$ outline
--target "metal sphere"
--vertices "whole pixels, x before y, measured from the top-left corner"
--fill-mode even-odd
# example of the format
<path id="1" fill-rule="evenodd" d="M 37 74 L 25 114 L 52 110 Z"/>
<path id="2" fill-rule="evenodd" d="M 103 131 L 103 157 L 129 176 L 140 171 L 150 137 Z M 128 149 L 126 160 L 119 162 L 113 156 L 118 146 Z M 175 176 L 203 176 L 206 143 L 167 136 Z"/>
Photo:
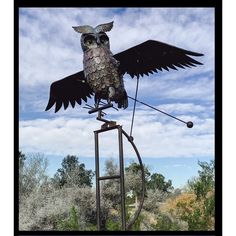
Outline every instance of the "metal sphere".
<path id="1" fill-rule="evenodd" d="M 193 126 L 193 122 L 189 121 L 186 123 L 188 128 L 192 128 Z"/>

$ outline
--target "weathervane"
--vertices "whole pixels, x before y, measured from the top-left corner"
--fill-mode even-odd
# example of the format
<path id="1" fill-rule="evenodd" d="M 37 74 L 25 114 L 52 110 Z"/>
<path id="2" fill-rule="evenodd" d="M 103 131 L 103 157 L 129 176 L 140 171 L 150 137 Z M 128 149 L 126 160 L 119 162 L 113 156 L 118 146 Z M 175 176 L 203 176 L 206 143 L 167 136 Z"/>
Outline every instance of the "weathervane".
<path id="1" fill-rule="evenodd" d="M 155 110 L 186 124 L 188 128 L 192 128 L 194 124 L 190 121 L 186 122 L 176 117 L 158 109 L 137 99 L 139 83 L 139 78 L 159 71 L 165 70 L 181 68 L 191 67 L 202 64 L 190 56 L 204 56 L 202 54 L 186 50 L 157 41 L 149 40 L 114 55 L 110 50 L 110 45 L 109 38 L 106 33 L 111 30 L 113 26 L 113 22 L 104 24 L 100 24 L 94 28 L 88 25 L 72 27 L 76 32 L 81 33 L 81 46 L 84 53 L 83 60 L 83 71 L 74 74 L 52 83 L 50 89 L 50 96 L 46 110 L 47 112 L 55 103 L 55 112 L 59 111 L 63 105 L 66 110 L 70 104 L 74 109 L 76 101 L 80 106 L 83 99 L 86 103 L 88 98 L 94 97 L 95 105 L 93 106 L 86 104 L 84 108 L 89 109 L 88 114 L 98 112 L 97 120 L 104 122 L 100 130 L 94 131 L 95 139 L 95 161 L 96 167 L 97 225 L 99 231 L 101 226 L 100 217 L 100 181 L 102 180 L 119 178 L 121 186 L 121 194 L 122 230 L 129 230 L 140 213 L 143 204 L 144 196 L 144 170 L 139 153 L 133 141 L 132 132 L 134 120 L 136 104 L 138 102 Z M 131 144 L 138 158 L 140 164 L 142 177 L 142 198 L 138 209 L 133 219 L 126 225 L 125 208 L 124 171 L 123 152 L 123 136 L 125 136 Z M 99 149 L 98 134 L 104 132 L 108 131 L 118 129 L 120 174 L 116 176 L 99 176 Z M 129 136 L 115 121 L 110 121 L 103 118 L 106 114 L 103 110 L 110 108 L 118 109 L 112 105 L 117 103 L 117 107 L 125 109 L 128 107 L 128 98 L 134 101 L 133 112 L 130 132 Z M 123 77 L 127 72 L 132 78 L 136 77 L 137 81 L 135 94 L 135 98 L 128 96 L 124 86 Z M 101 101 L 105 99 L 107 103 Z"/>

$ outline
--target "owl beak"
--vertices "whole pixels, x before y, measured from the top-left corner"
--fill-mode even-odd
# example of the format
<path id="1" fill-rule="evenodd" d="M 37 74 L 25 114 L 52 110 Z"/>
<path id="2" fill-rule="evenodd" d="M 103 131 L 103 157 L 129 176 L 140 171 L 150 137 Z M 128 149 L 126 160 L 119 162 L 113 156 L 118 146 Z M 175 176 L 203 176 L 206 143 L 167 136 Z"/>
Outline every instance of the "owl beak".
<path id="1" fill-rule="evenodd" d="M 101 43 L 99 37 L 97 37 L 96 40 L 97 44 L 100 45 Z"/>

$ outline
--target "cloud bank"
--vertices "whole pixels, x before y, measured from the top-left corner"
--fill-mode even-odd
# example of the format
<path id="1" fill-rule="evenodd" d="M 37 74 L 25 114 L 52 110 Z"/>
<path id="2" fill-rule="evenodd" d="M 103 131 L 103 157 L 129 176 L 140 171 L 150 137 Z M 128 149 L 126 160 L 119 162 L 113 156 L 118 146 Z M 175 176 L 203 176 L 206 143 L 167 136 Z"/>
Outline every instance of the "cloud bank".
<path id="1" fill-rule="evenodd" d="M 143 157 L 191 157 L 214 156 L 214 9 L 200 8 L 80 8 L 22 8 L 20 12 L 19 25 L 20 72 L 19 76 L 20 88 L 20 149 L 30 152 L 42 152 L 55 155 L 78 154 L 85 157 L 94 157 L 93 130 L 98 129 L 100 125 L 93 117 L 88 115 L 86 110 L 82 109 L 78 106 L 74 109 L 70 109 L 54 114 L 53 111 L 44 112 L 48 98 L 50 84 L 54 81 L 82 70 L 82 51 L 80 45 L 80 35 L 73 31 L 72 26 L 88 24 L 93 26 L 114 20 L 114 27 L 109 34 L 111 45 L 111 49 L 114 54 L 147 40 L 152 39 L 160 41 L 193 51 L 204 53 L 204 57 L 198 58 L 205 65 L 184 70 L 157 73 L 149 77 L 145 77 L 140 80 L 139 99 L 187 121 L 192 120 L 195 125 L 193 129 L 188 129 L 183 125 L 163 115 L 142 106 L 138 106 L 136 113 L 133 135 L 136 143 Z M 132 112 L 132 100 L 127 110 L 117 112 L 113 110 L 109 110 L 109 118 L 116 120 L 123 125 L 125 131 L 129 130 Z M 116 155 L 115 141 L 116 137 L 104 137 L 103 142 L 102 155 L 107 156 Z M 136 81 L 125 74 L 125 86 L 129 96 L 134 96 Z M 126 155 L 130 156 L 135 154 L 126 143 Z"/>

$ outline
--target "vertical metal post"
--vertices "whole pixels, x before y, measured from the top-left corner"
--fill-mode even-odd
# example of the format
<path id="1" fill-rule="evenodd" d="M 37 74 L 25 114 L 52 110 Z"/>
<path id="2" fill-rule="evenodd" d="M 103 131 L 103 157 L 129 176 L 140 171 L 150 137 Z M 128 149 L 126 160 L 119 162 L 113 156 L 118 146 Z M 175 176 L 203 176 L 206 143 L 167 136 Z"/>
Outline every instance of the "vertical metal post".
<path id="1" fill-rule="evenodd" d="M 98 132 L 94 131 L 95 139 L 95 160 L 96 176 L 96 204 L 97 214 L 96 212 L 97 220 L 97 230 L 100 231 L 101 222 L 100 215 L 100 185 L 99 176 L 100 178 L 99 171 L 99 147 L 98 136 Z"/>
<path id="2" fill-rule="evenodd" d="M 120 170 L 120 183 L 121 201 L 121 208 L 122 226 L 122 230 L 126 230 L 126 220 L 125 203 L 125 192 L 124 175 L 124 164 L 123 151 L 123 147 L 122 130 L 122 126 L 118 126 L 118 130 L 119 148 L 119 152 Z"/>

